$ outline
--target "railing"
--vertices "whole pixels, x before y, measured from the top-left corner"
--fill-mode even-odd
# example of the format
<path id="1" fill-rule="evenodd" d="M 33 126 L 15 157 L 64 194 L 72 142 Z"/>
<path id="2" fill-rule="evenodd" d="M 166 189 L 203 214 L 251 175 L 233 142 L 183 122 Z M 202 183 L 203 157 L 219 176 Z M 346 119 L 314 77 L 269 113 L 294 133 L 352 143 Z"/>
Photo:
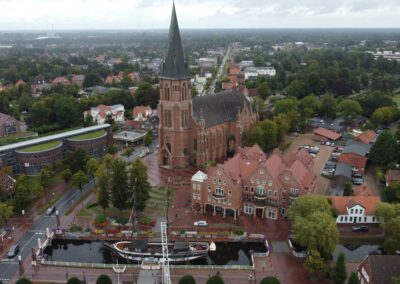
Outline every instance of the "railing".
<path id="1" fill-rule="evenodd" d="M 264 200 L 254 200 L 253 203 L 256 207 L 265 207 L 266 205 L 266 201 Z"/>
<path id="2" fill-rule="evenodd" d="M 264 199 L 268 196 L 267 195 L 266 192 L 262 194 L 256 192 L 254 195 L 255 198 Z"/>
<path id="3" fill-rule="evenodd" d="M 294 192 L 289 192 L 289 196 L 291 197 L 295 197 L 295 198 L 299 196 L 299 193 L 297 192 L 298 193 Z"/>
<path id="4" fill-rule="evenodd" d="M 214 198 L 220 198 L 221 199 L 226 197 L 226 195 L 224 194 L 220 194 L 214 193 L 212 194 Z"/>
<path id="5" fill-rule="evenodd" d="M 253 268 L 253 266 L 249 265 L 171 265 L 171 268 L 182 269 L 198 269 L 225 270 L 252 270 Z"/>

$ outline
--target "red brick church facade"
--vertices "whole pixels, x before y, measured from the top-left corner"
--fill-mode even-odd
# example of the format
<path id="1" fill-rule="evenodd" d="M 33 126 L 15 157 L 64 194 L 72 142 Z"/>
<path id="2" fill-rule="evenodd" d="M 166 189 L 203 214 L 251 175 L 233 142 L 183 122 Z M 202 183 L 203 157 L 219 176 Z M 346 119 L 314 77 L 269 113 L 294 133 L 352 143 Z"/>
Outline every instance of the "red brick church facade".
<path id="1" fill-rule="evenodd" d="M 173 6 L 169 37 L 168 52 L 161 66 L 160 85 L 160 100 L 158 111 L 160 117 L 159 136 L 159 152 L 158 157 L 159 165 L 170 168 L 183 168 L 191 166 L 200 167 L 205 167 L 208 161 L 217 161 L 225 159 L 229 155 L 233 155 L 244 140 L 249 134 L 252 126 L 258 121 L 258 116 L 251 103 L 244 94 L 232 91 L 209 95 L 192 97 L 188 62 L 184 55 L 180 35 L 175 9 Z"/>

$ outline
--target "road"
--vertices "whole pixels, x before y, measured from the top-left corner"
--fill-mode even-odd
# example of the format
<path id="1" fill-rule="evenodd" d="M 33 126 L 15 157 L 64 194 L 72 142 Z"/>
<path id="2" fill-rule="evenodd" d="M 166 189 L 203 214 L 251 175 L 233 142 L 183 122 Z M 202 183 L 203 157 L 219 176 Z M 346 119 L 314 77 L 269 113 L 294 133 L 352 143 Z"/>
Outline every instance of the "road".
<path id="1" fill-rule="evenodd" d="M 141 152 L 146 150 L 146 148 L 148 148 L 151 154 L 157 150 L 158 140 L 159 139 L 153 139 L 153 140 L 150 146 L 148 147 L 146 147 L 143 145 L 135 146 L 134 150 L 130 156 L 128 157 L 127 158 L 124 154 L 123 156 L 123 150 L 119 155 L 119 157 L 127 163 L 130 164 L 136 159 L 139 158 Z"/>
<path id="2" fill-rule="evenodd" d="M 34 222 L 29 231 L 22 236 L 17 242 L 21 249 L 18 255 L 13 259 L 7 259 L 6 253 L 1 260 L 0 265 L 0 281 L 7 281 L 13 277 L 18 272 L 19 268 L 18 261 L 17 261 L 19 254 L 24 262 L 30 256 L 32 251 L 32 247 L 37 247 L 39 237 L 43 243 L 46 228 L 50 229 L 56 225 L 56 218 L 53 213 L 53 216 L 41 216 Z M 63 216 L 70 206 L 80 201 L 80 190 L 73 188 L 65 193 L 55 204 L 56 207 L 59 212 L 60 216 Z M 85 185 L 82 192 L 84 194 L 94 187 L 94 183 L 92 179 L 88 184 Z"/>
<path id="3" fill-rule="evenodd" d="M 220 66 L 219 67 L 217 74 L 214 79 L 212 83 L 209 88 L 208 93 L 209 94 L 214 94 L 215 90 L 216 83 L 220 78 L 222 75 L 223 70 L 224 72 L 224 67 L 228 59 L 230 59 L 231 53 L 231 46 L 229 46 L 224 58 Z"/>

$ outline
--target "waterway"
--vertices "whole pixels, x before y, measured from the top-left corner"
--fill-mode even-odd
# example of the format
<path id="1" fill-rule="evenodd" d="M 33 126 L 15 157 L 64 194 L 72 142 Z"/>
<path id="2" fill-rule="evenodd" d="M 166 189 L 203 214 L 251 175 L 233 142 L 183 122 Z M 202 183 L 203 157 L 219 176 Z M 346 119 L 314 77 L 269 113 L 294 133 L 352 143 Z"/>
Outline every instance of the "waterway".
<path id="1" fill-rule="evenodd" d="M 52 245 L 46 248 L 44 252 L 47 256 L 47 260 L 54 261 L 76 262 L 89 263 L 99 263 L 112 264 L 117 263 L 117 258 L 119 263 L 125 263 L 125 260 L 117 257 L 100 242 L 96 241 L 68 240 L 53 240 Z M 265 253 L 267 248 L 261 243 L 246 243 L 242 242 L 230 243 L 226 243 L 216 242 L 216 252 L 209 252 L 207 258 L 198 259 L 190 262 L 187 264 L 206 265 L 252 265 L 251 258 L 251 252 L 261 253 Z"/>

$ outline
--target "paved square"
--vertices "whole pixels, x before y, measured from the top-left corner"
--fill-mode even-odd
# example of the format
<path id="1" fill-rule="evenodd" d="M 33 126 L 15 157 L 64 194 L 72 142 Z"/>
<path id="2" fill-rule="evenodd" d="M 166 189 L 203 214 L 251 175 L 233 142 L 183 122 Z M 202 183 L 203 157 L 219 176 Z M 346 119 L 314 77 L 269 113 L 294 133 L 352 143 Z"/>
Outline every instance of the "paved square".
<path id="1" fill-rule="evenodd" d="M 272 243 L 271 241 L 272 248 L 272 252 L 279 253 L 286 253 L 290 251 L 289 248 L 288 243 L 284 241 L 273 241 Z"/>

